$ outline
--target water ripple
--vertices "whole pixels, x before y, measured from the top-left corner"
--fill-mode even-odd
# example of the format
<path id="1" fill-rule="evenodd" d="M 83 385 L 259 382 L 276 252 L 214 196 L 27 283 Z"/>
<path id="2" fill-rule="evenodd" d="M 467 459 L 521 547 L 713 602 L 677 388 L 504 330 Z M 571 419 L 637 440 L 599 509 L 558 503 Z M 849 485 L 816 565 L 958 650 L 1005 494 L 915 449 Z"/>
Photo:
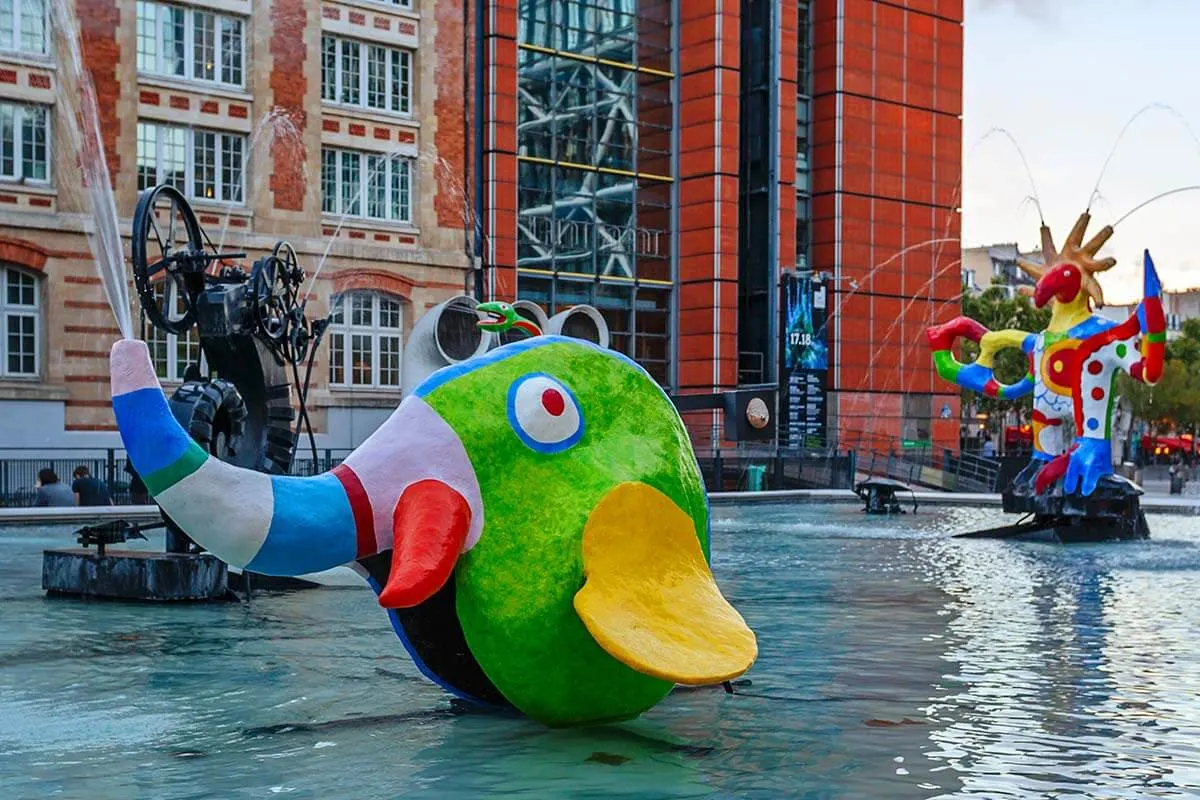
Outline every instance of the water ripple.
<path id="1" fill-rule="evenodd" d="M 849 506 L 778 506 L 715 509 L 714 567 L 723 589 L 758 633 L 761 658 L 732 696 L 713 688 L 677 692 L 640 720 L 616 726 L 554 732 L 522 719 L 455 708 L 409 662 L 368 590 L 257 596 L 252 606 L 148 607 L 46 600 L 39 589 L 41 547 L 70 539 L 55 529 L 0 531 L 0 592 L 7 613 L 0 634 L 0 797 L 38 798 L 83 792 L 90 798 L 341 797 L 351 785 L 382 799 L 420 794 L 447 797 L 873 798 L 1196 798 L 1200 793 L 1199 537 L 1187 517 L 1153 517 L 1149 543 L 1070 547 L 947 539 L 950 532 L 996 524 L 1001 515 L 990 509 L 949 509 L 884 520 L 868 519 Z"/>

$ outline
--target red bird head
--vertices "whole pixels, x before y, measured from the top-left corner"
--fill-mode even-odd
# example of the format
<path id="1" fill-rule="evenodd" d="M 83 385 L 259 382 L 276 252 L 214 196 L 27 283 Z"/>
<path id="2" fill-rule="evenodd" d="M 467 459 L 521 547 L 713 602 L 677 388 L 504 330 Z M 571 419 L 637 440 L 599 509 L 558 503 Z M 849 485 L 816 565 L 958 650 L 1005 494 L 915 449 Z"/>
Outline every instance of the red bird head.
<path id="1" fill-rule="evenodd" d="M 1083 281 L 1083 274 L 1080 268 L 1074 264 L 1068 262 L 1057 264 L 1046 272 L 1037 282 L 1034 292 L 1034 301 L 1037 308 L 1042 308 L 1053 298 L 1062 303 L 1068 303 L 1076 299 L 1082 289 Z"/>
<path id="2" fill-rule="evenodd" d="M 1098 258 L 1097 253 L 1114 232 L 1111 226 L 1106 226 L 1084 244 L 1083 238 L 1091 217 L 1086 211 L 1075 223 L 1061 251 L 1056 248 L 1049 228 L 1043 224 L 1041 229 L 1042 247 L 1042 262 L 1038 263 L 1022 257 L 1018 257 L 1018 266 L 1037 282 L 1033 291 L 1022 286 L 1022 293 L 1032 297 L 1040 309 L 1053 299 L 1065 304 L 1079 300 L 1081 292 L 1087 295 L 1097 308 L 1104 307 L 1104 295 L 1094 275 L 1112 268 L 1116 263 L 1114 258 Z"/>

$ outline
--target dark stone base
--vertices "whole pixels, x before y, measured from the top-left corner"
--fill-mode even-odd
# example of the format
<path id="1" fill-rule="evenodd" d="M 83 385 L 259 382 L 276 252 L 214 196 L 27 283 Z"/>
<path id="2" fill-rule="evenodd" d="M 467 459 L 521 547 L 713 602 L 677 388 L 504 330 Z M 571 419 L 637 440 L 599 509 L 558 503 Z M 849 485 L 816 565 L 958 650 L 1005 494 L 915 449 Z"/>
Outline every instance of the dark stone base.
<path id="1" fill-rule="evenodd" d="M 229 598 L 227 565 L 211 554 L 192 555 L 156 552 L 120 551 L 108 550 L 102 557 L 94 550 L 76 548 L 65 550 L 46 550 L 43 554 L 42 587 L 48 594 L 143 601 L 172 602 L 225 600 Z"/>
<path id="2" fill-rule="evenodd" d="M 1140 505 L 1141 487 L 1121 475 L 1108 475 L 1101 478 L 1095 490 L 1089 495 L 1063 493 L 1061 481 L 1042 494 L 1035 493 L 1034 480 L 1042 462 L 1031 462 L 1014 480 L 1002 497 L 1004 512 L 1019 513 L 1033 518 L 1006 528 L 994 529 L 992 533 L 1003 532 L 1004 537 L 1045 540 L 1069 543 L 1148 539 L 1150 535 L 1148 524 Z"/>
<path id="3" fill-rule="evenodd" d="M 1143 493 L 1141 488 L 1123 476 L 1115 475 L 1104 475 L 1091 495 L 1064 494 L 1061 481 L 1042 494 L 1036 494 L 1033 482 L 1042 462 L 1033 462 L 1019 475 L 1002 495 L 1003 509 L 1006 513 L 1034 514 L 1040 516 L 1054 516 L 1100 518 L 1133 518 L 1139 511 L 1139 498 Z"/>
<path id="4" fill-rule="evenodd" d="M 1097 542 L 1142 540 L 1150 538 L 1150 531 L 1143 512 L 1137 510 L 1133 515 L 1119 518 L 1108 517 L 1102 518 L 1074 517 L 1040 518 L 1033 524 L 1047 526 L 1038 531 L 1017 537 L 1024 539 L 1049 541 L 1067 544 Z"/>

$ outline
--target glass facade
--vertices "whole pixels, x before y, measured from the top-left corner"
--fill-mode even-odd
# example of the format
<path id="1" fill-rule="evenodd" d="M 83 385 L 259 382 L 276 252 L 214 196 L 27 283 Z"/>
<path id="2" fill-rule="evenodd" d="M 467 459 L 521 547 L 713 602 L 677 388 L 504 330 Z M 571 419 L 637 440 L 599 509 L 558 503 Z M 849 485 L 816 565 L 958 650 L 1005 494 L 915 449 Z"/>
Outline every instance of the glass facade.
<path id="1" fill-rule="evenodd" d="M 593 304 L 605 317 L 612 336 L 611 346 L 640 362 L 662 384 L 669 382 L 668 339 L 671 326 L 673 165 L 671 160 L 674 108 L 672 54 L 672 0 L 524 0 L 520 3 L 518 118 L 518 297 L 539 303 L 552 315 L 575 304 Z"/>

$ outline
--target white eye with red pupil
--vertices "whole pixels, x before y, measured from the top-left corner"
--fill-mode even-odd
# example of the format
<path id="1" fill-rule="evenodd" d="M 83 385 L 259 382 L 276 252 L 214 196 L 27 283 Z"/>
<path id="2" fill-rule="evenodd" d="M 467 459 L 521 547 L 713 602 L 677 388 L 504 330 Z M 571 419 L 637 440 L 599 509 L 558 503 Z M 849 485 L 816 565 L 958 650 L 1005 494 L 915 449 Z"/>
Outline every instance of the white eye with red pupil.
<path id="1" fill-rule="evenodd" d="M 535 373 L 518 378 L 510 387 L 507 400 L 509 421 L 518 437 L 525 445 L 538 452 L 545 453 L 561 452 L 573 446 L 582 437 L 584 425 L 579 406 L 573 394 L 559 381 L 543 373 Z"/>

